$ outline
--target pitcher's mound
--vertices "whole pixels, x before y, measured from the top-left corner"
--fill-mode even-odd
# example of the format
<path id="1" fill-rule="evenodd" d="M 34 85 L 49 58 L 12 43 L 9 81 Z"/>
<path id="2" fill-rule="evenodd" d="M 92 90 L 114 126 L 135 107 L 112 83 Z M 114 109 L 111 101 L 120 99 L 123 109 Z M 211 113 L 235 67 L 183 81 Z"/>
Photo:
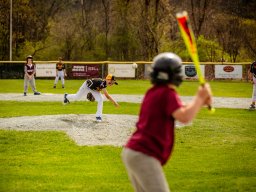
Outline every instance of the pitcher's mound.
<path id="1" fill-rule="evenodd" d="M 80 115 L 74 114 L 70 114 L 66 115 L 56 115 L 34 116 L 27 116 L 7 118 L 0 118 L 0 128 L 5 129 L 25 131 L 31 130 L 36 131 L 44 131 L 51 130 L 64 131 L 79 145 L 107 145 L 120 146 L 124 145 L 129 136 L 133 131 L 138 117 L 133 115 L 103 115 L 103 121 L 99 123 L 95 121 L 95 115 L 87 114 Z"/>

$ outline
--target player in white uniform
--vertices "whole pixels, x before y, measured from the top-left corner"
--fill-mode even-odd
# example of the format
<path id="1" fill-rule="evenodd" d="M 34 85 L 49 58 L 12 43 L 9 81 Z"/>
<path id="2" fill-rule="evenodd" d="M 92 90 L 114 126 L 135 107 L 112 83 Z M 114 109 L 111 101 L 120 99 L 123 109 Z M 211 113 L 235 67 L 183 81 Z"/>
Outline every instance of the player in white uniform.
<path id="1" fill-rule="evenodd" d="M 97 122 L 101 122 L 102 121 L 103 101 L 103 97 L 101 93 L 102 92 L 103 92 L 107 99 L 111 101 L 116 107 L 119 107 L 119 104 L 108 94 L 107 89 L 106 91 L 107 86 L 111 86 L 114 84 L 118 85 L 118 84 L 115 79 L 115 75 L 114 77 L 112 74 L 108 74 L 105 80 L 103 79 L 97 78 L 93 79 L 89 79 L 84 82 L 76 94 L 64 94 L 64 104 L 70 103 L 69 102 L 69 100 L 77 100 L 81 98 L 83 96 L 87 96 L 88 93 L 92 93 L 93 97 L 94 97 L 98 104 L 97 105 L 96 120 Z"/>
<path id="2" fill-rule="evenodd" d="M 64 82 L 65 84 L 64 78 L 66 75 L 66 71 L 64 63 L 63 64 L 62 59 L 63 58 L 59 57 L 59 61 L 56 65 L 56 76 L 53 88 L 56 88 L 56 84 L 58 83 L 59 78 L 61 78 L 62 86 L 63 89 L 64 87 Z"/>

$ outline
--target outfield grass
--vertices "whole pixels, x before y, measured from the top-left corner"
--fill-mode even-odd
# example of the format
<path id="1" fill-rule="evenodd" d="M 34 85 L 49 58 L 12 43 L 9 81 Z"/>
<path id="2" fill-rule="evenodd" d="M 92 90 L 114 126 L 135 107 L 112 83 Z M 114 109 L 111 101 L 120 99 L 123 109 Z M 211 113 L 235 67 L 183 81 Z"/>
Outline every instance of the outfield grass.
<path id="1" fill-rule="evenodd" d="M 120 158 L 121 148 L 109 146 L 90 147 L 86 146 L 77 146 L 64 132 L 50 131 L 16 131 L 0 130 L 0 191 L 8 192 L 15 191 L 57 191 L 74 192 L 79 191 L 100 192 L 128 192 L 133 191 Z M 256 113 L 243 109 L 217 109 L 214 115 L 210 115 L 206 109 L 202 109 L 191 126 L 177 129 L 175 147 L 171 159 L 164 168 L 167 179 L 172 191 L 179 192 L 210 192 L 223 191 L 227 192 L 240 191 L 256 191 L 256 168 L 255 164 L 256 152 L 256 129 L 255 121 Z M 32 102 L 0 101 L 0 117 L 64 114 L 90 114 L 95 113 L 95 103 L 85 102 L 74 102 L 70 105 L 63 105 L 59 102 Z M 252 84 L 240 82 L 210 82 L 215 96 L 226 97 L 251 97 Z M 149 81 L 135 80 L 120 80 L 119 85 L 108 88 L 110 93 L 117 94 L 144 94 L 147 88 L 151 86 Z M 36 80 L 38 89 L 44 93 L 53 93 L 76 92 L 81 85 L 83 81 L 79 80 L 67 80 L 65 89 L 52 89 L 52 80 Z M 109 102 L 104 102 L 104 114 L 125 114 L 138 115 L 140 105 L 132 103 L 121 103 L 121 108 L 116 108 Z M 22 93 L 23 80 L 1 80 L 0 93 Z M 178 90 L 181 95 L 194 95 L 198 85 L 198 82 L 184 82 L 183 86 Z"/>
<path id="2" fill-rule="evenodd" d="M 252 86 L 250 83 L 237 81 L 232 82 L 222 81 L 212 81 L 210 83 L 214 96 L 221 97 L 232 97 L 247 98 L 251 97 L 252 91 Z M 151 85 L 149 80 L 118 80 L 119 85 L 110 87 L 109 86 L 108 90 L 110 94 L 144 94 Z M 84 81 L 85 80 L 66 80 L 65 89 L 61 89 L 61 82 L 58 84 L 56 89 L 53 89 L 53 80 L 45 80 L 37 79 L 36 83 L 38 91 L 45 93 L 57 93 L 62 94 L 66 92 L 71 93 L 76 93 Z M 24 83 L 22 79 L 16 80 L 5 80 L 1 79 L 0 82 L 1 84 L 0 89 L 0 93 L 23 93 L 23 83 Z M 190 96 L 194 95 L 197 89 L 198 85 L 199 85 L 197 81 L 185 81 L 178 90 L 179 94 L 183 96 Z M 30 87 L 28 92 L 32 92 Z"/>
<path id="3" fill-rule="evenodd" d="M 77 146 L 65 133 L 59 132 L 52 132 L 14 131 L 0 130 L 0 144 L 1 156 L 0 171 L 1 175 L 0 186 L 1 191 L 87 191 L 91 192 L 100 191 L 106 192 L 115 191 L 132 191 L 130 184 L 120 157 L 121 148 L 108 146 L 100 147 Z M 176 142 L 173 154 L 171 159 L 164 168 L 164 170 L 172 191 L 188 192 L 197 191 L 207 192 L 216 191 L 256 191 L 256 169 L 255 164 L 256 150 L 255 113 L 239 109 L 218 109 L 214 115 L 209 115 L 205 108 L 198 115 L 191 126 L 182 128 L 176 130 Z M 134 115 L 136 110 L 131 109 Z M 10 110 L 14 109 L 9 104 Z M 125 105 L 128 109 L 130 104 Z M 49 111 L 44 114 L 51 114 Z M 36 114 L 40 110 L 35 110 Z"/>

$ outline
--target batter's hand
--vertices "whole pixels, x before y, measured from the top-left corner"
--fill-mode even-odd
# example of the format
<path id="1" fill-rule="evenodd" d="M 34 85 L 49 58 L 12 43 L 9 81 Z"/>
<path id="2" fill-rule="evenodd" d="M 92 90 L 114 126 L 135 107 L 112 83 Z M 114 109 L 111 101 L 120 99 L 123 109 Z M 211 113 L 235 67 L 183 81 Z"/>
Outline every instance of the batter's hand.
<path id="1" fill-rule="evenodd" d="M 203 102 L 203 105 L 208 105 L 208 106 L 212 104 L 212 94 L 210 86 L 207 82 L 206 84 L 199 86 L 198 93 L 199 98 L 201 98 Z"/>

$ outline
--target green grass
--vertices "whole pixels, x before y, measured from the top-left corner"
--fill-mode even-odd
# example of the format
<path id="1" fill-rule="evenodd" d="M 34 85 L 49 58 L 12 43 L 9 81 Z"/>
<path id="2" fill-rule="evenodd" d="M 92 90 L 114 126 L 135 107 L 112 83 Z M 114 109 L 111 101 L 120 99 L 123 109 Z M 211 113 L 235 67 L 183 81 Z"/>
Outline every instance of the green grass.
<path id="1" fill-rule="evenodd" d="M 48 115 L 61 114 L 94 114 L 96 109 L 97 103 L 95 102 L 83 102 L 81 101 L 77 102 L 73 102 L 68 105 L 64 105 L 60 102 L 30 102 L 4 101 L 0 101 L 0 117 L 28 116 Z M 133 103 L 126 103 L 120 102 L 120 108 L 115 108 L 111 102 L 104 102 L 104 106 L 103 110 L 104 114 L 127 114 L 136 115 L 138 114 L 140 105 Z"/>
<path id="2" fill-rule="evenodd" d="M 18 131 L 0 130 L 0 191 L 10 192 L 15 191 L 43 191 L 62 191 L 69 192 L 82 191 L 95 192 L 99 191 L 104 192 L 128 192 L 133 191 L 120 157 L 121 148 L 109 146 L 94 147 L 78 146 L 63 132 L 51 131 Z M 256 191 L 256 168 L 255 164 L 256 150 L 255 112 L 242 109 L 219 109 L 211 116 L 206 109 L 202 109 L 191 126 L 176 130 L 176 140 L 172 157 L 164 168 L 168 182 L 172 191 L 181 192 L 210 192 L 223 191 L 227 192 L 240 191 Z M 96 103 L 84 102 L 73 102 L 69 105 L 63 105 L 59 102 L 30 102 L 0 101 L 0 117 L 27 116 L 61 114 L 95 114 Z M 210 82 L 215 96 L 224 97 L 251 97 L 252 86 L 248 83 L 240 82 Z M 107 88 L 111 94 L 143 94 L 151 86 L 149 81 L 135 80 L 119 80 L 119 85 Z M 80 80 L 67 80 L 65 89 L 58 88 L 53 90 L 52 86 L 53 80 L 36 80 L 38 90 L 44 93 L 75 93 L 84 81 Z M 138 115 L 140 105 L 131 103 L 120 103 L 121 108 L 116 108 L 109 102 L 104 102 L 104 114 L 127 114 Z M 23 93 L 23 80 L 1 80 L 0 93 Z M 198 86 L 198 82 L 184 82 L 177 92 L 186 97 L 194 94 Z"/>
<path id="3" fill-rule="evenodd" d="M 121 148 L 108 146 L 100 147 L 77 146 L 65 133 L 59 132 L 50 132 L 16 131 L 0 130 L 0 149 L 1 153 L 0 160 L 0 191 L 87 191 L 91 192 L 100 191 L 106 192 L 115 191 L 132 191 L 132 189 L 120 157 Z M 205 108 L 198 115 L 191 126 L 182 128 L 176 130 L 176 143 L 171 159 L 164 168 L 165 173 L 169 184 L 172 191 L 188 192 L 199 191 L 205 192 L 222 191 L 256 191 L 256 168 L 255 164 L 256 150 L 255 113 L 246 110 L 236 109 L 218 109 L 214 115 L 209 115 Z M 135 115 L 137 110 L 131 109 Z M 38 116 L 38 110 L 33 110 Z M 48 111 L 46 111 L 45 114 L 52 114 Z M 10 110 L 14 109 L 9 104 Z M 125 105 L 129 108 L 130 104 Z"/>
<path id="4" fill-rule="evenodd" d="M 59 132 L 29 132 L 7 131 L 0 130 L 1 142 L 1 159 L 0 170 L 1 172 L 0 191 L 82 191 L 117 191 L 123 191 L 131 189 L 123 166 L 120 161 L 120 148 L 110 147 L 79 147 L 63 133 Z"/>
<path id="5" fill-rule="evenodd" d="M 222 81 L 212 81 L 210 83 L 214 96 L 221 97 L 229 97 L 250 98 L 252 93 L 252 86 L 250 83 L 237 81 L 232 82 Z M 108 90 L 110 94 L 144 94 L 151 85 L 149 80 L 118 80 L 119 85 L 110 87 L 109 86 Z M 54 80 L 45 80 L 37 79 L 36 83 L 38 91 L 45 93 L 57 93 L 62 94 L 66 92 L 71 93 L 76 93 L 84 81 L 85 80 L 66 80 L 65 89 L 61 89 L 61 82 L 58 83 L 56 90 L 52 88 Z M 5 80 L 1 79 L 0 93 L 23 93 L 23 80 L 19 79 L 20 80 Z M 197 89 L 198 85 L 199 85 L 197 81 L 186 81 L 179 87 L 178 92 L 183 96 L 190 96 L 194 95 Z M 29 88 L 29 92 L 31 92 L 31 88 Z"/>

